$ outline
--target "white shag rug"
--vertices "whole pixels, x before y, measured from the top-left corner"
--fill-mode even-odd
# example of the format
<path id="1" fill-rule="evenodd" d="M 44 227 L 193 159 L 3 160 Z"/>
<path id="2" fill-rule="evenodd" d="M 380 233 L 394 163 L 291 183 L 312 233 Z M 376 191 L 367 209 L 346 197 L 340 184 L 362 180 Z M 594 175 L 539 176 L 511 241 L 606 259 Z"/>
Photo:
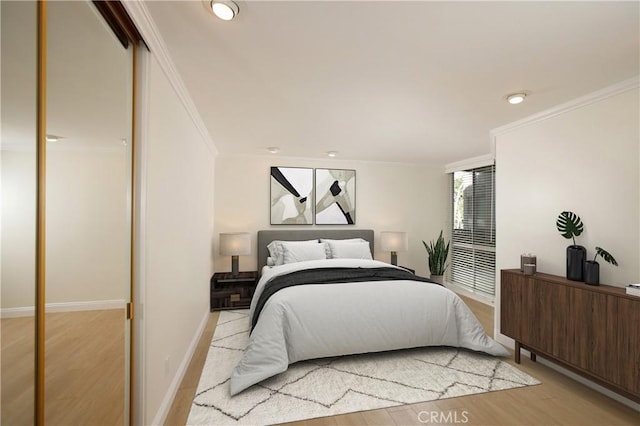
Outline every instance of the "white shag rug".
<path id="1" fill-rule="evenodd" d="M 247 309 L 221 312 L 186 425 L 266 425 L 415 403 L 540 384 L 540 382 L 497 357 L 460 349 L 445 347 L 422 348 L 303 361 L 290 365 L 288 371 L 266 380 L 233 397 L 229 396 L 229 378 L 232 370 L 240 359 L 248 341 L 250 325 Z"/>

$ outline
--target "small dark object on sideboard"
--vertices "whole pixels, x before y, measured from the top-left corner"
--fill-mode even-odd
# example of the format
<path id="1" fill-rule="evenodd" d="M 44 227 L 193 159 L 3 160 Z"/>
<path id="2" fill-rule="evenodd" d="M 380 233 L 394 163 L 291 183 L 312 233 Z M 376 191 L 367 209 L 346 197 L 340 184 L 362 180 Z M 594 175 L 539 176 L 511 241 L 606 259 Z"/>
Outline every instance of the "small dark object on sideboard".
<path id="1" fill-rule="evenodd" d="M 599 285 L 599 264 L 596 260 L 598 256 L 601 256 L 604 261 L 618 267 L 616 259 L 608 252 L 604 249 L 600 247 L 596 247 L 596 254 L 592 261 L 586 260 L 584 264 L 584 283 L 591 285 Z"/>
<path id="2" fill-rule="evenodd" d="M 583 275 L 584 263 L 586 259 L 586 248 L 582 246 L 578 245 L 569 245 L 566 250 L 566 278 L 570 280 L 577 281 L 583 281 Z"/>
<path id="3" fill-rule="evenodd" d="M 571 211 L 562 211 L 558 217 L 556 222 L 556 226 L 558 230 L 564 238 L 573 240 L 573 245 L 568 246 L 566 250 L 566 278 L 575 281 L 583 281 L 583 274 L 584 262 L 586 259 L 586 249 L 582 246 L 575 244 L 575 237 L 580 235 L 583 231 L 584 227 L 580 217 Z"/>
<path id="4" fill-rule="evenodd" d="M 584 264 L 584 280 L 585 284 L 592 285 L 596 286 L 599 285 L 599 263 L 595 261 L 587 260 Z"/>

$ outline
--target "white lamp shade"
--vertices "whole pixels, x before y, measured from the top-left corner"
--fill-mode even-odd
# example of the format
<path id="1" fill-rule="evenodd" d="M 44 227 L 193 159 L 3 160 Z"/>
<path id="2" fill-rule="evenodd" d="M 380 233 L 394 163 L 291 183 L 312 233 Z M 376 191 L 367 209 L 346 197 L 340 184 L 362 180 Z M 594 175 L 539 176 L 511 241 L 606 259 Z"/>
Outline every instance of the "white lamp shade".
<path id="1" fill-rule="evenodd" d="M 226 256 L 247 255 L 251 254 L 251 238 L 250 233 L 242 232 L 244 233 L 222 233 L 219 235 L 220 239 L 220 243 L 219 250 L 221 255 Z"/>
<path id="2" fill-rule="evenodd" d="M 390 231 L 386 232 L 381 232 L 381 247 L 383 251 L 397 252 L 400 251 L 408 251 L 408 236 L 406 232 L 393 232 Z"/>

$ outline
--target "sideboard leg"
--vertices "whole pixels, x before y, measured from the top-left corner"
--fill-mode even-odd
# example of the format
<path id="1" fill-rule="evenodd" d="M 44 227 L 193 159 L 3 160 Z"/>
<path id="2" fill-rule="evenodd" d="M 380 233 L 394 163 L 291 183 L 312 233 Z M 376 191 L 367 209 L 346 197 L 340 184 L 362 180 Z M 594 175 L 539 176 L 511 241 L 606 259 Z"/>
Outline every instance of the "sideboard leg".
<path id="1" fill-rule="evenodd" d="M 517 364 L 520 364 L 521 361 L 520 356 L 521 355 L 520 352 L 521 348 L 520 341 L 519 343 L 516 339 L 515 344 L 515 350 L 514 359 Z"/>
<path id="2" fill-rule="evenodd" d="M 532 352 L 530 352 L 530 359 L 532 362 L 536 362 L 536 354 Z"/>

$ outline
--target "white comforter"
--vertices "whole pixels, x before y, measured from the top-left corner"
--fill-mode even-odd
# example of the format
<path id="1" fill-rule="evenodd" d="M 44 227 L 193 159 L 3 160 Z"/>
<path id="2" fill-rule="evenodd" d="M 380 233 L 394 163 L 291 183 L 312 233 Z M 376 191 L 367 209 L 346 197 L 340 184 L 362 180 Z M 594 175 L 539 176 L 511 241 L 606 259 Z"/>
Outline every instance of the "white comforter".
<path id="1" fill-rule="evenodd" d="M 285 288 L 274 294 L 265 304 L 242 358 L 231 374 L 230 389 L 232 396 L 265 379 L 287 370 L 289 364 L 308 359 L 427 346 L 447 346 L 462 347 L 499 356 L 508 356 L 508 351 L 486 335 L 478 321 L 470 310 L 455 293 L 441 286 L 422 282 L 401 280 L 339 284 L 309 284 Z M 390 267 L 391 265 L 374 260 L 333 259 L 301 262 L 264 269 L 252 301 L 250 315 L 251 319 L 259 297 L 266 283 L 274 276 L 307 268 L 340 267 Z"/>

